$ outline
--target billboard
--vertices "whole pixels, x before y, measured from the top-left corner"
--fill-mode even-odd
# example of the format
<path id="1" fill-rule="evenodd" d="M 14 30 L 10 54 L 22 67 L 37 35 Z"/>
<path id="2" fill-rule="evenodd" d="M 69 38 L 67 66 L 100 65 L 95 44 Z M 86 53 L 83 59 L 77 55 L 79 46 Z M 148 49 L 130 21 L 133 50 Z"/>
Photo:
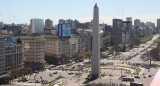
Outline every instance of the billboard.
<path id="1" fill-rule="evenodd" d="M 126 21 L 132 21 L 132 17 L 126 17 Z"/>
<path id="2" fill-rule="evenodd" d="M 58 37 L 70 37 L 71 35 L 71 25 L 69 24 L 58 24 Z"/>

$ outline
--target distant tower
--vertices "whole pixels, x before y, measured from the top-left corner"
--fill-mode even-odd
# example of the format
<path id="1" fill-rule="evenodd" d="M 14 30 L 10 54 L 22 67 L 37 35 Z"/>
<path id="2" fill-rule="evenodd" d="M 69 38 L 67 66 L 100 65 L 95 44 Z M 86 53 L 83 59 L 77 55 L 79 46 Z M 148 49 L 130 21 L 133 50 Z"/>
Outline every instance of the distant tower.
<path id="1" fill-rule="evenodd" d="M 31 19 L 31 25 L 32 33 L 44 33 L 44 29 L 43 31 L 44 26 L 43 19 Z"/>
<path id="2" fill-rule="evenodd" d="M 95 4 L 94 8 L 94 12 L 93 16 L 94 14 L 93 21 L 93 38 L 92 53 L 92 63 L 91 64 L 92 68 L 91 72 L 92 78 L 94 78 L 95 79 L 100 77 L 100 42 L 99 31 L 98 26 L 99 28 L 99 10 L 97 4 Z"/>

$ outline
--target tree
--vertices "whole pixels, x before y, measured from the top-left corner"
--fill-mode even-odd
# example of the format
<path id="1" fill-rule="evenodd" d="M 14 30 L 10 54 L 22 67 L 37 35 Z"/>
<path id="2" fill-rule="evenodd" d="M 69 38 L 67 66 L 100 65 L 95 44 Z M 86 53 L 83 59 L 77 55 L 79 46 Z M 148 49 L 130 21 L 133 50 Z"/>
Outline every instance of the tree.
<path id="1" fill-rule="evenodd" d="M 92 56 L 92 52 L 91 51 L 87 51 L 86 53 L 85 51 L 85 56 L 86 58 L 90 58 Z"/>
<path id="2" fill-rule="evenodd" d="M 79 53 L 78 55 L 78 59 L 83 59 L 84 58 L 84 54 Z"/>
<path id="3" fill-rule="evenodd" d="M 135 45 L 137 45 L 141 44 L 141 42 L 139 38 L 135 37 L 133 41 L 134 46 Z"/>
<path id="4" fill-rule="evenodd" d="M 153 48 L 150 52 L 150 56 L 152 59 L 153 60 L 160 61 L 159 55 L 159 51 L 160 52 L 158 48 Z"/>
<path id="5" fill-rule="evenodd" d="M 150 51 L 147 51 L 145 55 L 147 56 L 143 56 L 142 59 L 145 59 L 150 61 L 150 67 L 151 65 L 152 60 L 160 61 L 159 55 L 159 51 L 160 52 L 158 48 L 154 48 Z"/>
<path id="6" fill-rule="evenodd" d="M 53 64 L 57 65 L 58 63 L 58 57 L 57 59 L 58 56 L 54 54 L 55 55 L 49 56 L 45 56 L 45 61 L 49 64 Z"/>
<path id="7" fill-rule="evenodd" d="M 115 52 L 113 51 L 120 52 L 122 50 L 120 46 L 114 45 L 115 46 L 111 46 L 108 51 L 111 53 Z"/>
<path id="8" fill-rule="evenodd" d="M 12 70 L 9 74 L 9 76 L 11 80 L 21 76 L 25 76 L 27 74 L 31 74 L 32 73 L 32 69 L 30 68 L 24 68 L 20 69 Z"/>

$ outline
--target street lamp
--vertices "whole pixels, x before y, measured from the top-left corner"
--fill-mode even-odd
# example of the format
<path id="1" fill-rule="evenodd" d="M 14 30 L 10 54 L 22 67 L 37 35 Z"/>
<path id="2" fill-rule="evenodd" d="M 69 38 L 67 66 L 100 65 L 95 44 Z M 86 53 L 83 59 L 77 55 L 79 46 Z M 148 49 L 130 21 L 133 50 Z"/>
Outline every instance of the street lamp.
<path id="1" fill-rule="evenodd" d="M 116 54 L 115 49 L 113 53 L 114 55 L 114 70 L 116 65 L 115 64 L 115 62 Z"/>
<path id="2" fill-rule="evenodd" d="M 111 73 L 109 74 L 110 78 L 110 83 L 111 85 L 111 80 L 112 74 Z"/>

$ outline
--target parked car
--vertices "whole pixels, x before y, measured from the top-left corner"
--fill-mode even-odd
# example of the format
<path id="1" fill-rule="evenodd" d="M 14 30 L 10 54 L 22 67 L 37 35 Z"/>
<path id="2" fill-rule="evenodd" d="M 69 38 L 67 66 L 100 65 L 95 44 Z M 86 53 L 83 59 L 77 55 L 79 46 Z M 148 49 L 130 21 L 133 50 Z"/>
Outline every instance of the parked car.
<path id="1" fill-rule="evenodd" d="M 107 75 L 107 74 L 104 73 L 100 75 L 103 77 Z"/>
<path id="2" fill-rule="evenodd" d="M 82 73 L 75 73 L 75 75 L 82 75 Z"/>
<path id="3" fill-rule="evenodd" d="M 56 72 L 53 72 L 53 74 L 57 74 L 57 70 Z"/>
<path id="4" fill-rule="evenodd" d="M 35 83 L 40 83 L 40 81 L 39 80 L 35 80 Z"/>
<path id="5" fill-rule="evenodd" d="M 134 78 L 140 79 L 140 77 L 138 76 L 134 76 Z"/>
<path id="6" fill-rule="evenodd" d="M 70 75 L 75 74 L 72 72 L 67 73 Z"/>
<path id="7" fill-rule="evenodd" d="M 34 81 L 33 80 L 29 80 L 28 83 L 33 83 Z"/>
<path id="8" fill-rule="evenodd" d="M 148 75 L 148 77 L 152 77 L 152 75 Z"/>
<path id="9" fill-rule="evenodd" d="M 53 77 L 53 74 L 50 73 L 49 76 Z"/>
<path id="10" fill-rule="evenodd" d="M 48 84 L 48 81 L 46 80 L 44 80 L 44 84 Z"/>

